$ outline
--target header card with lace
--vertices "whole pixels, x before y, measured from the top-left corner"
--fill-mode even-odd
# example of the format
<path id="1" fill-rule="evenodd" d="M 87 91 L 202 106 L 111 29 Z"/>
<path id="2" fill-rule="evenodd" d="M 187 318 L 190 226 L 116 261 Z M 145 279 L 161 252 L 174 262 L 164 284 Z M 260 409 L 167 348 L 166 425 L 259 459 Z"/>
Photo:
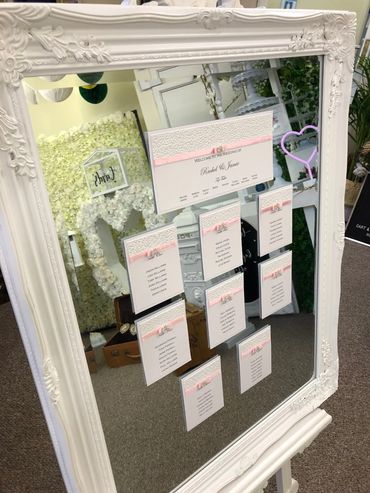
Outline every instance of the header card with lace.
<path id="1" fill-rule="evenodd" d="M 259 113 L 150 132 L 148 138 L 157 212 L 161 214 L 172 211 L 268 181 L 273 178 L 272 143 L 272 111 Z"/>

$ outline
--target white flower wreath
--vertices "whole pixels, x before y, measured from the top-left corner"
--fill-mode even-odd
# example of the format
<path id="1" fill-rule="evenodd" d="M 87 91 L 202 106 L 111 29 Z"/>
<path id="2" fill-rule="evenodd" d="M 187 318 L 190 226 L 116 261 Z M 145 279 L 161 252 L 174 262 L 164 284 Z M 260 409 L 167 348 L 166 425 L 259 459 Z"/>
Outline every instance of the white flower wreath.
<path id="1" fill-rule="evenodd" d="M 135 183 L 125 189 L 116 192 L 114 197 L 102 196 L 95 198 L 81 206 L 80 210 L 77 217 L 77 225 L 83 237 L 88 255 L 88 261 L 93 270 L 93 275 L 99 286 L 109 297 L 114 298 L 125 293 L 126 289 L 117 275 L 111 269 L 104 254 L 102 241 L 97 231 L 96 224 L 99 218 L 104 221 L 114 229 L 119 232 L 123 232 L 127 221 L 132 211 L 141 212 L 147 229 L 162 225 L 166 222 L 163 217 L 157 215 L 154 210 L 153 193 L 151 187 L 139 183 Z"/>

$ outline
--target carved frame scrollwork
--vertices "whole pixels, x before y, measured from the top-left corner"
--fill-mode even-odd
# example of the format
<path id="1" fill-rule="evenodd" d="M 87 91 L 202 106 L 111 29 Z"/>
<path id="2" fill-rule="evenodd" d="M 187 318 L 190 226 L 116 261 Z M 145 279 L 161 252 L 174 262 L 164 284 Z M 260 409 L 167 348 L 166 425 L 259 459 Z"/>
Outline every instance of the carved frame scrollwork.
<path id="1" fill-rule="evenodd" d="M 323 56 L 320 203 L 318 245 L 316 371 L 312 380 L 179 488 L 180 492 L 233 491 L 247 491 L 238 478 L 262 461 L 271 447 L 336 390 L 338 377 L 337 334 L 341 258 L 343 249 L 343 205 L 346 159 L 347 119 L 354 51 L 355 17 L 352 13 L 341 12 L 261 10 L 246 9 L 124 8 L 117 6 L 3 4 L 0 12 L 0 259 L 45 414 L 68 491 L 88 493 L 112 493 L 116 491 L 98 411 L 80 339 L 80 335 L 42 174 L 21 82 L 23 76 L 33 76 L 193 63 L 311 55 Z"/>

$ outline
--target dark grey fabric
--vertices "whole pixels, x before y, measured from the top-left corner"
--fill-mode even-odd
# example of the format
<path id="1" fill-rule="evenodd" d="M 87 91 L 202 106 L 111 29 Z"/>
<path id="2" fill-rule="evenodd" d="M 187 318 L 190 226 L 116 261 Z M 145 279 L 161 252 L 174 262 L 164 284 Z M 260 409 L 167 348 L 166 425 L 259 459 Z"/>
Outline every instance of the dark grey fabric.
<path id="1" fill-rule="evenodd" d="M 0 454 L 0 493 L 62 493 L 66 492 L 54 452 L 51 441 L 23 346 L 10 303 L 0 304 Z"/>

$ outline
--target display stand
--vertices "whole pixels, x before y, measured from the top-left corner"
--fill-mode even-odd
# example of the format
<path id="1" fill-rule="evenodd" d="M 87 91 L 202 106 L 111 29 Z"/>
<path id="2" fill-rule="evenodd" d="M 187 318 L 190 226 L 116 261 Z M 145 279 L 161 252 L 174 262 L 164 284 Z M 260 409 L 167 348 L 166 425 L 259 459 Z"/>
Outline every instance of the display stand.
<path id="1" fill-rule="evenodd" d="M 294 426 L 276 442 L 257 461 L 248 471 L 239 478 L 219 491 L 223 493 L 262 493 L 266 487 L 269 479 L 276 474 L 277 489 L 278 493 L 297 493 L 299 484 L 291 475 L 291 459 L 296 455 L 303 452 L 321 432 L 331 423 L 332 419 L 324 410 L 316 409 Z"/>

